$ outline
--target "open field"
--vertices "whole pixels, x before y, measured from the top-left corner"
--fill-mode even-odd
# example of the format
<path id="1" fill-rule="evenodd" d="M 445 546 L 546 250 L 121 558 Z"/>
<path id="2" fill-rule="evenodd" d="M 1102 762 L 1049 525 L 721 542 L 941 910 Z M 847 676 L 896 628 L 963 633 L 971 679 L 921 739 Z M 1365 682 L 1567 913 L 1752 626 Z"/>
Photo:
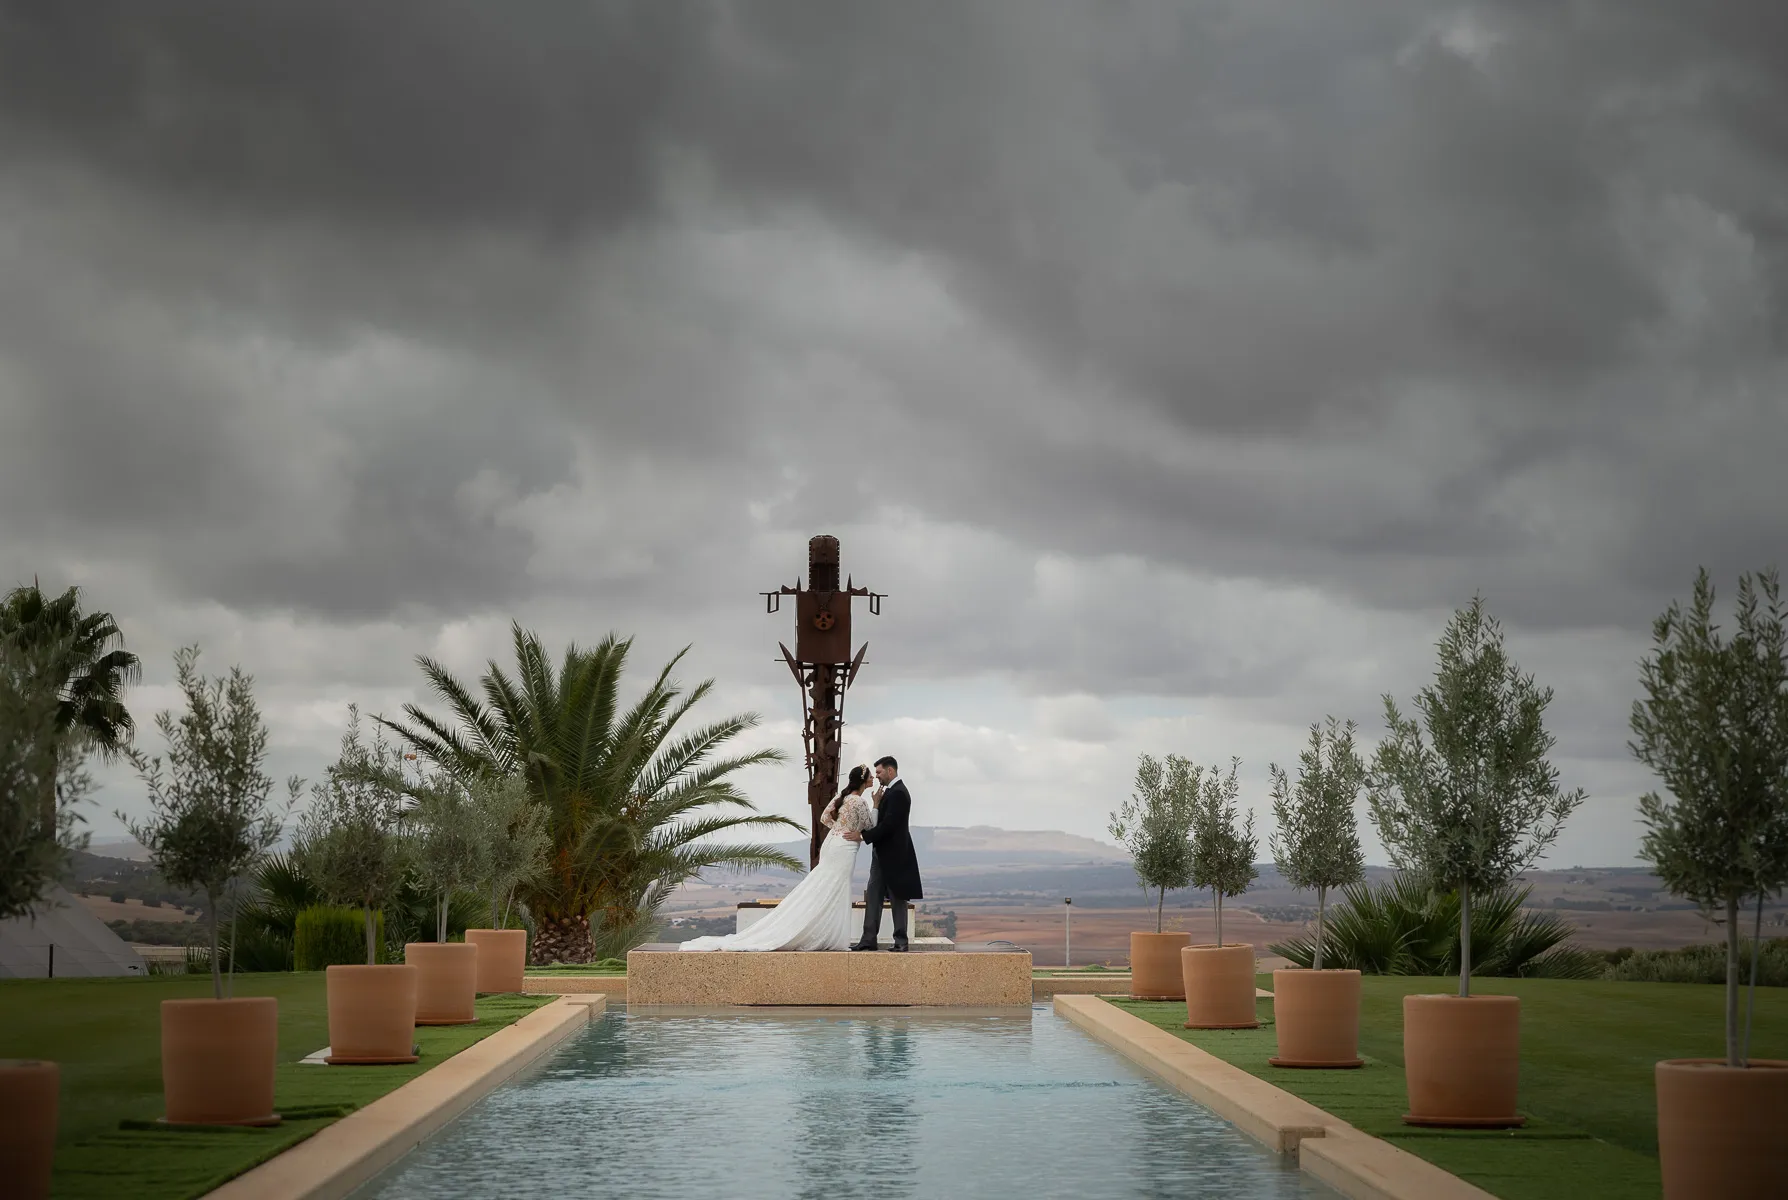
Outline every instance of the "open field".
<path id="1" fill-rule="evenodd" d="M 1060 965 L 1063 953 L 1063 905 L 1051 908 L 952 906 L 957 915 L 957 940 L 967 942 L 1006 940 L 1030 951 L 1038 964 Z M 1076 905 L 1072 917 L 1072 951 L 1075 964 L 1101 963 L 1126 966 L 1129 955 L 1129 936 L 1132 931 L 1154 931 L 1157 917 L 1153 909 L 1081 909 Z M 1266 921 L 1246 910 L 1231 910 L 1226 906 L 1224 916 L 1225 942 L 1248 942 L 1264 955 L 1267 945 L 1300 931 L 1296 923 Z M 1190 931 L 1196 944 L 1215 941 L 1215 915 L 1213 910 L 1168 910 L 1163 923 L 1164 931 Z"/>
<path id="2" fill-rule="evenodd" d="M 77 897 L 85 908 L 103 922 L 118 920 L 140 920 L 164 922 L 189 922 L 199 920 L 198 916 L 168 904 L 157 907 L 151 907 L 136 899 L 128 899 L 121 903 L 115 902 L 103 895 L 81 895 Z"/>

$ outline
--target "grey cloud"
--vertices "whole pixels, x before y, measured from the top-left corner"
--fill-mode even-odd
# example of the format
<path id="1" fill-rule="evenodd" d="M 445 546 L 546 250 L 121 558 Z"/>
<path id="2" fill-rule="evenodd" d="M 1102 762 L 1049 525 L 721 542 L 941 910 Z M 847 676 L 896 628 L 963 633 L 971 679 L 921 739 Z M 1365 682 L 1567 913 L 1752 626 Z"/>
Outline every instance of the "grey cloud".
<path id="1" fill-rule="evenodd" d="M 761 3 L 531 6 L 526 19 L 482 5 L 222 5 L 0 6 L 0 402 L 15 437 L 0 451 L 1 549 L 15 574 L 53 557 L 135 563 L 162 596 L 354 626 L 541 609 L 585 625 L 721 644 L 728 667 L 766 648 L 752 593 L 793 577 L 805 532 L 856 531 L 871 561 L 854 570 L 899 600 L 876 643 L 891 682 L 985 670 L 1035 691 L 1218 693 L 1288 714 L 1308 681 L 1353 660 L 1310 632 L 1237 646 L 1159 566 L 1335 596 L 1335 607 L 1440 614 L 1481 587 L 1497 614 L 1522 629 L 1640 630 L 1704 561 L 1727 578 L 1785 543 L 1780 495 L 1785 146 L 1775 5 L 1472 6 L 1497 42 L 1476 62 L 1439 40 L 1448 13 L 1420 3 L 829 5 Z M 886 531 L 901 510 L 966 535 L 930 545 Z M 1075 579 L 1051 594 L 1035 565 L 1047 555 Z M 1382 654 L 1416 670 L 1439 623 L 1413 650 Z M 1388 618 L 1359 637 L 1408 637 L 1409 623 Z M 1321 606 L 1282 619 L 1321 631 Z"/>

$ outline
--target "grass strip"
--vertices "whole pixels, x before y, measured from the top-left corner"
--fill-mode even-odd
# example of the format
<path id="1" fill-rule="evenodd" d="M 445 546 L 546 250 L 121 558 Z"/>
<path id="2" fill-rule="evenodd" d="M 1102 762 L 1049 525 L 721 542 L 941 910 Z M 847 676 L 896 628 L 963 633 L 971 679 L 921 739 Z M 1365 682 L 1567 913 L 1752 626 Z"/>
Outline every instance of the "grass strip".
<path id="1" fill-rule="evenodd" d="M 344 1115 L 369 1104 L 554 999 L 547 995 L 484 996 L 477 1003 L 477 1022 L 461 1026 L 418 1027 L 414 1036 L 422 1051 L 418 1063 L 375 1066 L 322 1066 L 296 1061 L 325 1044 L 314 1037 L 294 1053 L 283 1035 L 287 1007 L 282 1003 L 282 1061 L 275 1070 L 276 1109 L 286 1120 L 272 1128 L 167 1127 L 141 1116 L 114 1117 L 115 1126 L 60 1147 L 51 1192 L 59 1200 L 112 1200 L 123 1195 L 135 1200 L 187 1200 L 198 1197 L 310 1137 Z"/>
<path id="2" fill-rule="evenodd" d="M 1402 1065 L 1361 1049 L 1366 1065 L 1353 1070 L 1299 1070 L 1275 1068 L 1266 1061 L 1278 1052 L 1271 998 L 1256 1001 L 1262 1026 L 1255 1030 L 1186 1030 L 1184 1003 L 1115 1000 L 1120 1007 L 1372 1135 L 1390 1142 L 1506 1200 L 1582 1200 L 1583 1196 L 1656 1198 L 1662 1188 L 1655 1156 L 1613 1143 L 1543 1105 L 1534 1105 L 1532 1047 L 1523 1048 L 1523 1111 L 1530 1120 L 1517 1130 L 1446 1130 L 1410 1127 L 1401 1122 L 1408 1102 Z M 1399 1021 L 1402 987 L 1379 986 L 1381 1002 L 1395 998 Z M 1408 990 L 1435 991 L 1431 985 Z M 1386 1005 L 1374 1005 L 1376 1018 Z M 1546 1090 L 1542 1071 L 1540 1091 Z"/>

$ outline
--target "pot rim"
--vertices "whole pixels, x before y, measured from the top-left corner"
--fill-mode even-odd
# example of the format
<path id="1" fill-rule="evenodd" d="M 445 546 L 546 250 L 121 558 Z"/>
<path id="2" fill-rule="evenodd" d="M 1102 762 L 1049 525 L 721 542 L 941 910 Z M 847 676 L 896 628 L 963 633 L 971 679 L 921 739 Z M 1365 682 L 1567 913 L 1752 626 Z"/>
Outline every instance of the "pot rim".
<path id="1" fill-rule="evenodd" d="M 411 942 L 404 945 L 406 952 L 414 948 L 420 947 L 427 951 L 442 949 L 453 951 L 476 950 L 476 944 L 464 942 Z"/>
<path id="2" fill-rule="evenodd" d="M 176 1008 L 227 1005 L 248 1005 L 277 1007 L 277 998 L 268 996 L 224 997 L 205 996 L 201 997 L 186 997 L 165 999 L 160 1002 L 164 1011 L 171 1006 Z"/>
<path id="3" fill-rule="evenodd" d="M 1520 1001 L 1520 996 L 1493 993 L 1462 996 L 1450 993 L 1415 993 L 1404 996 L 1405 1004 L 1411 1001 L 1428 1002 L 1462 1002 L 1470 1004 L 1481 1002 L 1511 1003 L 1518 1005 Z"/>
<path id="4" fill-rule="evenodd" d="M 1275 968 L 1272 973 L 1276 975 L 1282 973 L 1293 973 L 1305 975 L 1341 975 L 1345 974 L 1358 975 L 1363 974 L 1359 969 L 1351 968 L 1308 968 L 1294 966 L 1290 967 Z"/>
<path id="5" fill-rule="evenodd" d="M 1183 937 L 1189 940 L 1191 936 L 1190 931 L 1131 931 L 1130 937 Z"/>
<path id="6" fill-rule="evenodd" d="M 58 1066 L 57 1060 L 53 1060 L 29 1058 L 0 1058 L 0 1069 L 41 1068 L 45 1067 L 54 1068 Z"/>
<path id="7" fill-rule="evenodd" d="M 1745 1067 L 1732 1067 L 1725 1058 L 1697 1058 L 1658 1060 L 1655 1068 L 1662 1070 L 1680 1071 L 1686 1073 L 1692 1071 L 1729 1071 L 1735 1073 L 1744 1073 L 1754 1070 L 1788 1070 L 1788 1060 L 1751 1058 Z"/>
<path id="8" fill-rule="evenodd" d="M 337 971 L 352 972 L 371 972 L 414 971 L 418 969 L 412 964 L 388 964 L 330 964 L 325 969 L 326 975 Z"/>
<path id="9" fill-rule="evenodd" d="M 1193 950 L 1229 950 L 1246 949 L 1253 952 L 1254 948 L 1251 943 L 1199 943 L 1189 945 L 1184 949 Z"/>

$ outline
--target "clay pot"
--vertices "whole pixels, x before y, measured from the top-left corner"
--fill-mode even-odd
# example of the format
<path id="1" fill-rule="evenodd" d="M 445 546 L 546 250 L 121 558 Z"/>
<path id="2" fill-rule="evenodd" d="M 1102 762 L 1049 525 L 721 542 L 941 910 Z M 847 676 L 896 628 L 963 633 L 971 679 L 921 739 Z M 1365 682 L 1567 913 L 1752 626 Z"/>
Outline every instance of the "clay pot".
<path id="1" fill-rule="evenodd" d="M 1208 1029 L 1258 1028 L 1254 975 L 1255 957 L 1252 945 L 1246 944 L 1184 946 L 1180 952 L 1184 990 L 1188 1013 L 1185 1028 Z"/>
<path id="2" fill-rule="evenodd" d="M 428 1026 L 466 1024 L 476 1021 L 475 1001 L 480 947 L 475 943 L 406 943 L 405 962 L 418 968 L 418 978 L 415 1024 Z"/>
<path id="3" fill-rule="evenodd" d="M 273 996 L 224 999 L 198 998 L 161 1001 L 161 1056 L 167 1124 L 274 1125 L 281 1120 L 274 1110 L 274 1081 L 278 1052 L 278 1002 Z"/>
<path id="4" fill-rule="evenodd" d="M 55 1062 L 36 1060 L 0 1060 L 0 1180 L 6 1180 L 8 1196 L 16 1196 L 21 1200 L 45 1200 L 49 1197 L 57 1131 L 59 1095 L 59 1068 Z"/>
<path id="5" fill-rule="evenodd" d="M 1131 932 L 1130 937 L 1131 997 L 1139 999 L 1185 999 L 1185 993 L 1180 951 L 1190 943 L 1190 934 L 1186 932 Z"/>
<path id="6" fill-rule="evenodd" d="M 526 962 L 527 932 L 520 929 L 468 929 L 465 934 L 465 943 L 479 946 L 476 989 L 480 993 L 493 992 L 523 992 L 524 969 Z"/>
<path id="7" fill-rule="evenodd" d="M 1410 1111 L 1402 1118 L 1406 1124 L 1425 1126 L 1473 1128 L 1508 1128 L 1523 1125 L 1526 1119 L 1516 1114 L 1519 1061 L 1519 998 L 1505 995 L 1460 996 L 1431 994 L 1404 997 L 1404 1050 Z"/>
<path id="8" fill-rule="evenodd" d="M 1361 974 L 1357 969 L 1292 969 L 1273 971 L 1274 1013 L 1278 1055 L 1269 1059 L 1271 1066 L 1294 1068 L 1358 1068 L 1364 1063 L 1357 1053 L 1361 994 Z"/>
<path id="9" fill-rule="evenodd" d="M 1662 1060 L 1655 1066 L 1660 1165 L 1665 1200 L 1758 1200 L 1783 1194 L 1783 1146 L 1788 1140 L 1788 1061 L 1751 1059 L 1748 1068 L 1729 1067 L 1723 1059 Z"/>
<path id="10" fill-rule="evenodd" d="M 414 1048 L 419 968 L 407 965 L 332 965 L 326 968 L 326 986 L 331 1055 L 325 1061 L 330 1064 L 382 1064 L 415 1062 L 418 1058 Z"/>

